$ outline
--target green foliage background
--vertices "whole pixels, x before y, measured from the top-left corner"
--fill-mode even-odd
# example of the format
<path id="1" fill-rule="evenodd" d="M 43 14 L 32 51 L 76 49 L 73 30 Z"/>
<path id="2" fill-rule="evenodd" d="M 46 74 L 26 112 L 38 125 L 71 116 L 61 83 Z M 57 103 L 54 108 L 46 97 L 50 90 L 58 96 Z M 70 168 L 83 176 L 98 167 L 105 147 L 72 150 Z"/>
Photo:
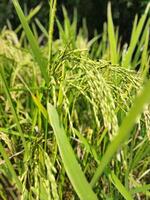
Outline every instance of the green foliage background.
<path id="1" fill-rule="evenodd" d="M 75 13 L 73 20 L 68 19 L 72 16 L 71 10 L 75 4 L 79 11 L 91 13 L 91 18 L 87 19 L 88 23 L 92 19 L 99 23 L 93 16 L 96 12 L 89 12 L 97 4 L 89 3 L 89 10 L 82 9 L 87 2 L 81 1 L 68 2 L 63 8 L 63 16 L 61 12 L 61 5 L 57 8 L 58 19 L 55 15 L 57 0 L 51 0 L 49 24 L 49 29 L 41 25 L 40 21 L 47 26 L 48 11 L 47 2 L 43 0 L 43 8 L 45 12 L 39 11 L 39 22 L 37 18 L 30 24 L 30 19 L 34 16 L 40 6 L 35 7 L 36 1 L 27 3 L 20 0 L 24 5 L 22 10 L 17 0 L 12 0 L 21 24 L 17 30 L 12 31 L 10 26 L 16 27 L 19 22 L 12 11 L 11 4 L 7 3 L 10 8 L 4 12 L 11 20 L 8 28 L 2 30 L 0 34 L 0 149 L 0 199 L 6 200 L 10 199 L 37 200 L 65 200 L 73 199 L 90 200 L 105 199 L 148 200 L 150 196 L 149 172 L 150 154 L 150 95 L 149 91 L 150 85 L 150 80 L 145 83 L 149 76 L 149 66 L 150 60 L 149 41 L 150 19 L 147 15 L 150 9 L 150 3 L 148 4 L 144 13 L 139 19 L 135 17 L 129 43 L 122 46 L 118 30 L 113 23 L 111 7 L 111 3 L 108 3 L 107 12 L 107 21 L 104 25 L 103 33 L 89 40 L 86 26 L 80 27 L 80 31 L 77 31 L 77 18 Z M 56 25 L 58 29 L 58 38 L 53 38 L 53 33 L 57 32 Z M 28 10 L 31 5 L 35 8 L 26 16 Z M 80 12 L 79 25 L 82 17 Z M 118 19 L 113 16 L 116 24 Z M 125 33 L 127 28 L 122 26 Z M 91 34 L 94 29 L 90 28 Z M 119 18 L 118 23 L 123 19 Z M 66 7 L 69 12 L 67 15 Z M 38 32 L 39 28 L 42 33 Z"/>
<path id="2" fill-rule="evenodd" d="M 62 12 L 62 3 L 67 8 L 69 15 L 70 18 L 72 18 L 73 8 L 77 6 L 78 14 L 78 26 L 80 27 L 82 23 L 82 18 L 86 18 L 89 31 L 89 38 L 93 37 L 94 30 L 97 28 L 98 32 L 102 32 L 103 24 L 106 20 L 106 13 L 108 0 L 92 0 L 94 1 L 88 0 L 59 0 L 58 2 L 57 11 L 57 15 L 60 20 L 63 21 Z M 129 40 L 132 24 L 132 22 L 136 13 L 140 15 L 141 14 L 143 13 L 147 3 L 150 1 L 148 0 L 112 0 L 111 3 L 112 3 L 112 7 L 114 23 L 120 27 L 120 33 L 123 37 L 124 41 L 128 41 Z M 1 30 L 6 23 L 6 20 L 9 19 L 10 20 L 13 27 L 16 27 L 19 23 L 18 19 L 12 5 L 12 2 L 9 0 L 1 0 L 0 7 L 0 28 Z M 48 13 L 49 11 L 48 0 L 39 0 L 41 1 L 33 0 L 21 0 L 20 4 L 26 13 L 28 11 L 36 5 L 40 3 L 43 5 L 41 10 L 38 14 L 38 18 L 47 29 L 48 23 Z M 57 30 L 54 35 L 57 36 Z"/>

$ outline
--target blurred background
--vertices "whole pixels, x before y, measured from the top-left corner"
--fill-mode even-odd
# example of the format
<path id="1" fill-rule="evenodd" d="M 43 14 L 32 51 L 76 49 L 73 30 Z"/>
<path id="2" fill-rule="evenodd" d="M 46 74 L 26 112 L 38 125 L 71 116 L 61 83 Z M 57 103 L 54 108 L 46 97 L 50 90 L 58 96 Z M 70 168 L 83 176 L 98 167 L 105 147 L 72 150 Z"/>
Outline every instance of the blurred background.
<path id="1" fill-rule="evenodd" d="M 101 33 L 103 28 L 103 24 L 106 20 L 107 14 L 107 6 L 108 0 L 58 0 L 57 7 L 57 16 L 61 22 L 63 22 L 62 5 L 66 7 L 70 20 L 72 17 L 74 8 L 78 9 L 77 10 L 78 16 L 78 27 L 80 27 L 82 23 L 82 19 L 85 18 L 86 20 L 89 33 L 89 39 L 93 37 L 94 33 L 94 29 Z M 119 34 L 122 35 L 122 40 L 128 42 L 130 37 L 131 29 L 135 14 L 141 15 L 143 13 L 146 6 L 149 0 L 111 0 L 112 7 L 112 11 L 114 23 L 117 26 L 119 26 Z M 0 0 L 0 29 L 2 29 L 9 19 L 13 29 L 15 29 L 18 25 L 20 23 L 18 18 L 13 7 L 11 0 Z M 42 4 L 42 7 L 37 15 L 40 21 L 46 28 L 48 27 L 49 13 L 49 0 L 21 0 L 20 3 L 25 13 L 27 13 L 34 7 L 39 4 Z M 58 31 L 56 29 L 55 33 L 55 37 L 59 36 L 58 35 Z"/>

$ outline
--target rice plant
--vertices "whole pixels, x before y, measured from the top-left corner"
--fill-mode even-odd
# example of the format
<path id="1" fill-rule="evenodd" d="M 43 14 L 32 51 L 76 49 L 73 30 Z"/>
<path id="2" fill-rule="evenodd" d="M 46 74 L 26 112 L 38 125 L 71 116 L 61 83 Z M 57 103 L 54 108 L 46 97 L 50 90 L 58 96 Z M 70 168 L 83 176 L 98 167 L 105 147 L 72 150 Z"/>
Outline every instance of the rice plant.
<path id="1" fill-rule="evenodd" d="M 108 25 L 104 24 L 104 32 L 102 36 L 96 35 L 91 41 L 85 36 L 87 32 L 85 26 L 77 34 L 77 17 L 75 11 L 73 23 L 69 21 L 66 10 L 63 6 L 64 20 L 64 28 L 56 17 L 57 0 L 49 1 L 50 10 L 49 30 L 45 30 L 41 23 L 36 19 L 35 23 L 40 27 L 47 39 L 45 46 L 39 45 L 39 39 L 33 33 L 29 25 L 30 15 L 25 17 L 17 0 L 12 0 L 23 29 L 22 33 L 28 41 L 24 46 L 22 40 L 15 31 L 4 29 L 0 35 L 0 134 L 1 138 L 0 145 L 0 199 L 35 199 L 39 200 L 76 199 L 88 200 L 105 199 L 149 199 L 150 195 L 149 175 L 150 149 L 150 110 L 149 106 L 150 98 L 150 81 L 148 80 L 149 54 L 148 42 L 149 34 L 149 18 L 146 22 L 149 5 L 137 25 L 137 16 L 133 26 L 133 31 L 130 44 L 127 51 L 121 49 L 118 36 L 113 25 L 111 14 L 111 5 L 108 3 Z M 56 41 L 53 36 L 55 22 L 59 28 L 59 37 Z M 142 33 L 142 29 L 144 22 L 146 26 Z M 139 63 L 141 66 L 137 69 Z M 141 40 L 137 42 L 141 36 Z"/>

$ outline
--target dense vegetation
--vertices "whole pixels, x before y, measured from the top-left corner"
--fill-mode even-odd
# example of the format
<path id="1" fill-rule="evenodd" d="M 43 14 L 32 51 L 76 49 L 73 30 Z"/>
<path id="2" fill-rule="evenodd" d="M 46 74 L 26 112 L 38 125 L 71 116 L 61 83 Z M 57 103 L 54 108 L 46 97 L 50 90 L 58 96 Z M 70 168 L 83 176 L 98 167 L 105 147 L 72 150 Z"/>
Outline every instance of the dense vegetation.
<path id="1" fill-rule="evenodd" d="M 0 199 L 20 199 L 24 200 L 37 199 L 43 200 L 72 199 L 92 200 L 101 199 L 124 199 L 128 200 L 137 199 L 150 199 L 150 172 L 149 168 L 150 158 L 150 94 L 149 65 L 150 61 L 149 36 L 150 20 L 148 16 L 150 8 L 150 4 L 148 4 L 144 13 L 140 18 L 135 15 L 130 42 L 123 45 L 117 29 L 113 24 L 110 2 L 107 8 L 107 23 L 104 23 L 102 35 L 95 34 L 89 42 L 87 29 L 85 21 L 78 32 L 77 25 L 77 12 L 74 12 L 73 21 L 69 20 L 68 14 L 64 6 L 63 11 L 64 21 L 63 25 L 56 16 L 57 0 L 50 0 L 50 7 L 49 27 L 48 31 L 37 18 L 31 19 L 40 11 L 40 6 L 36 7 L 25 17 L 17 0 L 12 1 L 21 23 L 15 30 L 3 28 L 0 35 L 0 138 Z M 55 23 L 59 31 L 59 39 L 53 39 Z"/>

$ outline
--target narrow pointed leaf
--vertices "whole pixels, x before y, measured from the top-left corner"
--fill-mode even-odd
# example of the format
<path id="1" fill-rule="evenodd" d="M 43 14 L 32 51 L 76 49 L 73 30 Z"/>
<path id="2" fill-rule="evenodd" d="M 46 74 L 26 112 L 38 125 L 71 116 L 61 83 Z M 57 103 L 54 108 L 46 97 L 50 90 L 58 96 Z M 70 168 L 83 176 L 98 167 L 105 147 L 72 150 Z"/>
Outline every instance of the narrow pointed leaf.
<path id="1" fill-rule="evenodd" d="M 22 191 L 22 186 L 21 182 L 18 178 L 14 169 L 14 168 L 11 163 L 5 151 L 4 146 L 3 148 L 1 141 L 0 143 L 0 152 L 4 159 L 9 171 L 10 172 L 12 176 L 14 181 L 15 181 L 15 183 L 17 186 L 20 192 Z"/>
<path id="2" fill-rule="evenodd" d="M 118 61 L 117 48 L 117 44 L 115 34 L 113 22 L 112 18 L 111 9 L 111 5 L 109 1 L 108 6 L 107 16 L 108 20 L 108 35 L 110 48 L 110 52 L 111 60 L 112 64 L 116 64 Z"/>
<path id="3" fill-rule="evenodd" d="M 59 119 L 56 109 L 50 104 L 48 103 L 47 107 L 50 123 L 54 131 L 54 132 L 57 142 L 62 159 L 66 172 L 76 192 L 81 200 L 96 200 L 97 198 L 95 194 L 92 190 L 90 185 L 87 181 L 76 159 L 75 155 L 67 137 L 63 127 L 60 122 Z"/>
<path id="4" fill-rule="evenodd" d="M 124 198 L 124 199 L 129 200 L 133 200 L 133 199 L 130 193 L 123 185 L 116 175 L 112 172 L 110 176 L 110 178 L 113 183 L 118 190 L 122 195 Z"/>
<path id="5" fill-rule="evenodd" d="M 12 0 L 13 3 L 17 13 L 22 25 L 28 39 L 33 53 L 34 57 L 40 68 L 41 73 L 47 84 L 48 82 L 48 77 L 47 68 L 46 70 L 47 66 L 47 61 L 42 55 L 42 53 L 37 42 L 37 41 L 34 36 L 28 24 L 27 18 L 25 16 L 17 0 Z"/>
<path id="6" fill-rule="evenodd" d="M 129 67 L 127 68 L 131 67 L 131 60 L 136 46 L 140 37 L 141 33 L 143 29 L 143 27 L 147 18 L 148 13 L 150 8 L 150 2 L 147 6 L 146 10 L 142 17 L 140 19 L 139 24 L 138 22 L 136 29 L 134 26 L 134 36 L 132 33 L 132 35 L 129 47 L 127 52 L 125 56 L 123 61 L 122 66 Z"/>

